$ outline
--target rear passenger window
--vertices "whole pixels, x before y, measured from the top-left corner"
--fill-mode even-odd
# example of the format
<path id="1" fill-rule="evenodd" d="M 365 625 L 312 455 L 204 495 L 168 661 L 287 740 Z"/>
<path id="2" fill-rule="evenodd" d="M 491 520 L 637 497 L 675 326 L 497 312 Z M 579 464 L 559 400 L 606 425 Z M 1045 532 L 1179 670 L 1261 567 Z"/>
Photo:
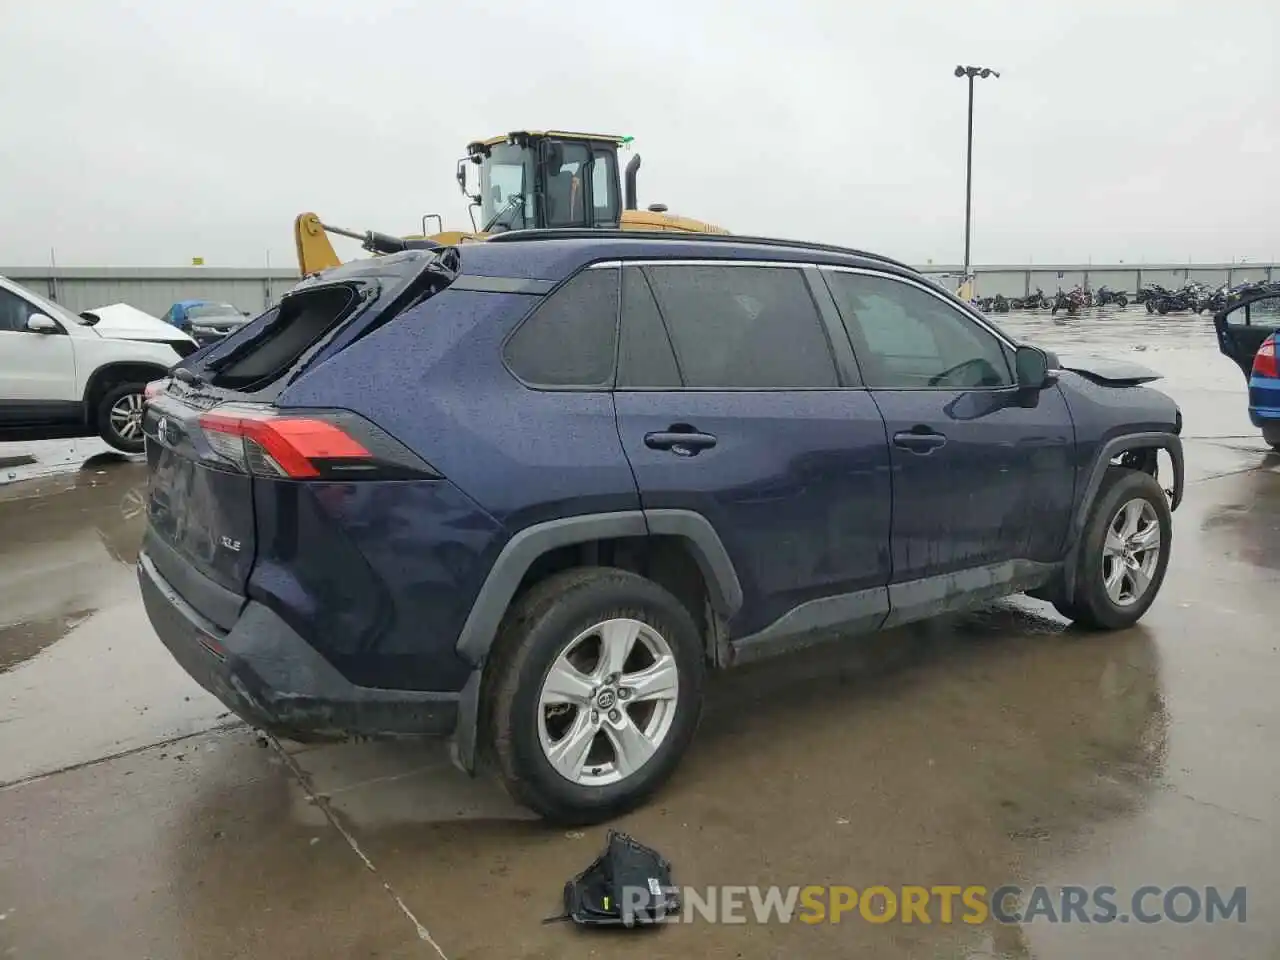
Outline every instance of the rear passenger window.
<path id="1" fill-rule="evenodd" d="M 506 344 L 504 356 L 509 368 L 524 382 L 537 386 L 609 387 L 613 380 L 618 310 L 618 269 L 585 269 L 545 300 L 520 326 Z"/>
<path id="2" fill-rule="evenodd" d="M 669 333 L 686 387 L 738 389 L 837 388 L 838 379 L 827 336 L 801 270 L 793 268 L 705 265 L 662 265 L 645 268 Z"/>
<path id="3" fill-rule="evenodd" d="M 680 388 L 681 378 L 670 340 L 645 277 L 638 267 L 628 267 L 623 270 L 621 341 L 619 351 L 617 384 L 619 388 Z"/>

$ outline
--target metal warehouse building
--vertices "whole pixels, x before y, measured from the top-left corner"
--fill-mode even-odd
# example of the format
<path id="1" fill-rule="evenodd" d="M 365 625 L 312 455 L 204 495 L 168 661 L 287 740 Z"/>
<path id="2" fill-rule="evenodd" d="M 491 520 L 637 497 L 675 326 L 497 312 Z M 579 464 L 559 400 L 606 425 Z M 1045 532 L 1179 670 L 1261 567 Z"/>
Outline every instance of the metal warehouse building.
<path id="1" fill-rule="evenodd" d="M 288 269 L 190 267 L 168 268 L 44 267 L 0 267 L 1 274 L 78 312 L 122 301 L 155 316 L 162 316 L 174 302 L 193 298 L 228 302 L 255 316 L 298 282 L 299 272 Z M 1200 281 L 1213 286 L 1257 280 L 1280 280 L 1280 272 L 1271 264 L 1149 264 L 991 265 L 974 267 L 977 295 L 1021 297 L 1039 287 L 1049 294 L 1078 285 L 1135 291 L 1144 283 L 1154 283 L 1175 289 L 1190 281 Z M 959 285 L 961 266 L 933 264 L 917 268 L 938 278 L 941 284 L 953 290 Z"/>
<path id="2" fill-rule="evenodd" d="M 295 269 L 248 269 L 189 267 L 166 268 L 36 267 L 0 267 L 0 274 L 77 312 L 122 301 L 159 318 L 173 303 L 181 300 L 202 299 L 231 303 L 255 316 L 298 282 L 300 275 Z"/>

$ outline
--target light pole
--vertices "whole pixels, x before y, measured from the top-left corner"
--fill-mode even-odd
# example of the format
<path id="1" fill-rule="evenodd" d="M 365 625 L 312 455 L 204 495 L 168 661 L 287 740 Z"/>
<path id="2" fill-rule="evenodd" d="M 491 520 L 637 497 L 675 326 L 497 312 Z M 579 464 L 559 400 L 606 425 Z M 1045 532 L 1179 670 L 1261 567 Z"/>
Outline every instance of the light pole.
<path id="1" fill-rule="evenodd" d="M 992 76 L 999 78 L 999 72 L 985 67 L 957 65 L 953 74 L 958 78 L 965 77 L 968 81 L 968 113 L 967 136 L 966 174 L 965 229 L 964 260 L 964 283 L 970 287 L 969 292 L 972 296 L 971 281 L 970 254 L 971 216 L 973 123 L 974 89 L 975 77 L 987 78 Z"/>

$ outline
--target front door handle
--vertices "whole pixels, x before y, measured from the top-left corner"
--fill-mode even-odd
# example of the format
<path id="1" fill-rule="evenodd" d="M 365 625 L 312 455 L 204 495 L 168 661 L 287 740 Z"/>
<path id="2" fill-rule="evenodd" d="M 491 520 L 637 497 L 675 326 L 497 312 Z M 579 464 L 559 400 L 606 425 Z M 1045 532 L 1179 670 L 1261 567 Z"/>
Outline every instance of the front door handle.
<path id="1" fill-rule="evenodd" d="M 679 456 L 689 457 L 695 455 L 701 451 L 715 446 L 718 439 L 713 435 L 695 431 L 672 431 L 648 432 L 644 437 L 645 446 L 655 450 L 667 450 Z"/>
<path id="2" fill-rule="evenodd" d="M 947 441 L 945 435 L 923 428 L 918 427 L 910 431 L 897 432 L 893 437 L 894 445 L 920 455 L 926 455 L 938 448 L 944 446 Z"/>

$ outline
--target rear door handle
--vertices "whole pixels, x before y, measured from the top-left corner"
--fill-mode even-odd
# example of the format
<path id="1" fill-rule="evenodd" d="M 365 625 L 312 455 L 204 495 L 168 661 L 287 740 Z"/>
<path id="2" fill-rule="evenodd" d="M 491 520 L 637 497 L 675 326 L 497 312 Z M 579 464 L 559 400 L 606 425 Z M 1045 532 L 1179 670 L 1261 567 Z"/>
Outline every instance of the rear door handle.
<path id="1" fill-rule="evenodd" d="M 927 431 L 917 428 L 912 431 L 897 432 L 893 437 L 894 445 L 920 455 L 926 455 L 938 448 L 944 446 L 947 441 L 945 435 L 931 431 Z"/>
<path id="2" fill-rule="evenodd" d="M 717 438 L 713 435 L 699 432 L 667 431 L 647 433 L 644 437 L 645 445 L 651 449 L 671 451 L 677 455 L 686 457 L 693 456 L 701 451 L 716 446 Z"/>

